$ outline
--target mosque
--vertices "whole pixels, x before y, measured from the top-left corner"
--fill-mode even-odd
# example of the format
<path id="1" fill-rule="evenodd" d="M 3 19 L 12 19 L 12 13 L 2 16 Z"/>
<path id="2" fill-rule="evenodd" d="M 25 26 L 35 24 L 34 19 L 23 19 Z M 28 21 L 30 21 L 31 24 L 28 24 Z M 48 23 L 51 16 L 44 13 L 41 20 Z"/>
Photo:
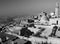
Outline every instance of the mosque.
<path id="1" fill-rule="evenodd" d="M 50 15 L 50 17 L 49 19 L 46 12 L 41 12 L 38 16 L 39 22 L 42 23 L 40 24 L 45 23 L 43 24 L 48 23 L 48 25 L 53 25 L 51 24 L 56 25 L 60 25 L 59 21 L 60 23 L 59 12 L 59 3 L 56 3 L 56 7 L 54 12 L 52 12 L 48 15 Z M 36 22 L 36 21 L 35 20 L 35 22 Z"/>

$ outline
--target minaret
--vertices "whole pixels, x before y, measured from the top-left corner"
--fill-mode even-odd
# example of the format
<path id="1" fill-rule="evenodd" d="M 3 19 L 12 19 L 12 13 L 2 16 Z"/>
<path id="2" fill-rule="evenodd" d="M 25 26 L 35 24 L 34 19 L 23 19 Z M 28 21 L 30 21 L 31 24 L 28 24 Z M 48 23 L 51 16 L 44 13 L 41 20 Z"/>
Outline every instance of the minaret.
<path id="1" fill-rule="evenodd" d="M 55 13 L 56 17 L 58 17 L 59 5 L 58 1 L 56 4 Z"/>

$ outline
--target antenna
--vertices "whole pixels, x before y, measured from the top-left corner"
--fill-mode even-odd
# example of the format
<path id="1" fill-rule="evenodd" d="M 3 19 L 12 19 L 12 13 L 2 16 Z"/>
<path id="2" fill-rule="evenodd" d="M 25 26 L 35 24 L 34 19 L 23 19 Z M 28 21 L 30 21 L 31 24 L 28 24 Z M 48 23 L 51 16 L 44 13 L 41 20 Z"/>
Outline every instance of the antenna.
<path id="1" fill-rule="evenodd" d="M 59 2 L 56 2 L 56 7 L 59 8 Z"/>

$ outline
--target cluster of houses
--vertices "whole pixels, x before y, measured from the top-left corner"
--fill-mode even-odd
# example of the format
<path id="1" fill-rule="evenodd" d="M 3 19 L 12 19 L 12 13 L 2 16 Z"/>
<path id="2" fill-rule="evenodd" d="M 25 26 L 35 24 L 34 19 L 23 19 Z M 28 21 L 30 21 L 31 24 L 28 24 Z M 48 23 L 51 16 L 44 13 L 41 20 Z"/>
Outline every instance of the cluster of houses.
<path id="1" fill-rule="evenodd" d="M 58 16 L 58 9 L 60 8 L 56 7 L 55 10 L 56 11 L 49 14 L 51 15 L 49 15 L 45 12 L 41 12 L 39 15 L 35 16 L 32 17 L 34 18 L 26 18 L 25 20 L 25 17 L 22 21 L 20 18 L 15 18 L 14 21 L 16 22 L 10 22 L 9 24 L 3 25 L 0 27 L 0 44 L 60 44 L 60 25 L 59 21 L 60 23 L 60 18 Z M 58 7 L 58 2 L 57 5 Z M 24 41 L 24 42 L 23 43 L 23 41 Z"/>

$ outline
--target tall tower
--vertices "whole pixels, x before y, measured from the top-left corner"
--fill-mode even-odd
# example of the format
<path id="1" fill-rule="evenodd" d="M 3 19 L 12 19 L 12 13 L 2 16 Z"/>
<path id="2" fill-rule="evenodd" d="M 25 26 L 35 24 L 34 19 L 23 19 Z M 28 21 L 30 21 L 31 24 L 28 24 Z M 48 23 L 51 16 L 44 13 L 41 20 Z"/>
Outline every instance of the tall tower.
<path id="1" fill-rule="evenodd" d="M 58 1 L 56 4 L 55 13 L 56 17 L 58 17 L 59 5 Z"/>

